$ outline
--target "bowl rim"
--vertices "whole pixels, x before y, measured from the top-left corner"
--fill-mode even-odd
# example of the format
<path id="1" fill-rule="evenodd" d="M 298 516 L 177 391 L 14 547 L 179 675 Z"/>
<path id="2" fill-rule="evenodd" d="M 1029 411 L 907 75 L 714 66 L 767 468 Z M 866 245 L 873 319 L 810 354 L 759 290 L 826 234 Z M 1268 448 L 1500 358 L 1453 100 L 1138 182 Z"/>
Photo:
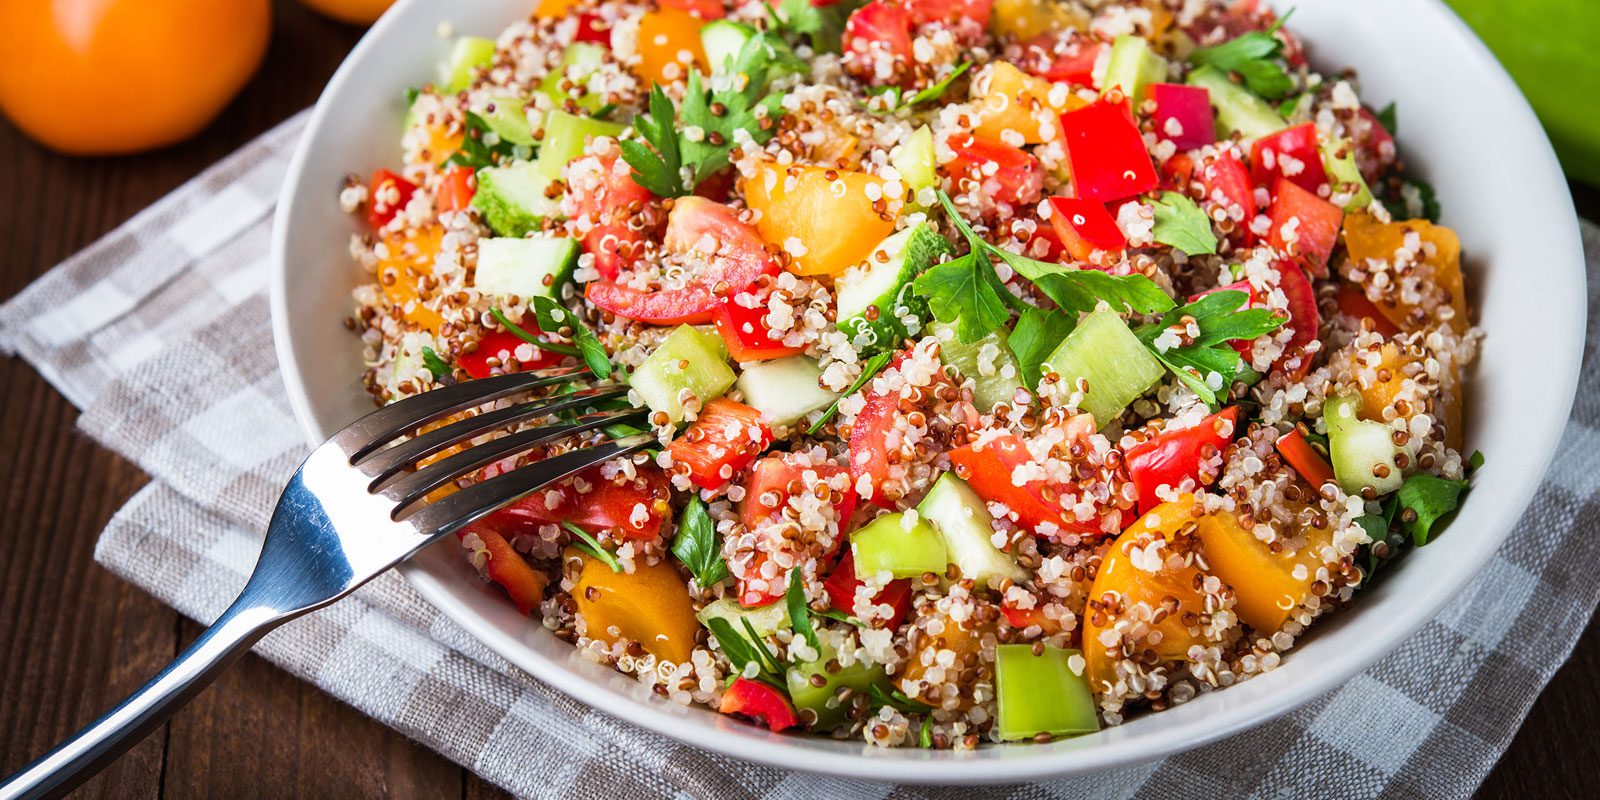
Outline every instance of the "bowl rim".
<path id="1" fill-rule="evenodd" d="M 410 584 L 446 617 L 508 661 L 552 687 L 596 709 L 677 741 L 729 756 L 785 769 L 863 779 L 918 784 L 977 784 L 1022 782 L 1097 771 L 1145 762 L 1193 749 L 1277 718 L 1325 694 L 1389 654 L 1436 616 L 1466 581 L 1430 585 L 1414 605 L 1418 612 L 1390 623 L 1383 633 L 1384 646 L 1324 668 L 1317 680 L 1296 681 L 1269 696 L 1235 702 L 1221 718 L 1170 724 L 1139 733 L 1136 748 L 1125 742 L 1066 751 L 1012 747 L 1004 759 L 985 759 L 947 750 L 937 754 L 838 752 L 798 746 L 787 737 L 730 730 L 720 726 L 695 726 L 693 742 L 683 736 L 683 720 L 655 702 L 641 702 L 593 682 L 511 636 L 451 596 L 444 582 L 413 561 L 398 567 Z M 335 72 L 317 101 L 291 159 L 274 216 L 271 244 L 270 305 L 275 348 L 292 411 L 310 447 L 325 440 L 293 349 L 287 294 L 289 275 L 285 255 L 288 245 L 291 199 L 298 193 L 314 132 L 324 124 L 332 99 L 356 72 L 354 64 L 379 47 L 404 11 L 427 0 L 401 0 L 368 30 Z M 1490 510 L 1483 529 L 1498 539 L 1473 557 L 1463 576 L 1480 570 L 1509 534 L 1542 482 L 1554 457 L 1575 396 L 1584 348 L 1587 295 L 1570 291 L 1551 298 L 1555 321 L 1566 321 L 1571 336 L 1553 339 L 1568 349 L 1551 396 L 1563 413 L 1537 422 L 1525 440 L 1540 468 L 1512 490 L 1508 501 Z M 1562 187 L 1569 241 L 1550 245 L 1566 251 L 1562 260 L 1586 282 L 1581 234 L 1558 160 L 1529 103 L 1487 47 L 1442 0 L 1420 0 L 1442 14 L 1471 58 L 1484 63 L 1496 84 L 1489 91 L 1515 98 L 1507 113 L 1531 125 L 1540 164 L 1530 183 Z"/>

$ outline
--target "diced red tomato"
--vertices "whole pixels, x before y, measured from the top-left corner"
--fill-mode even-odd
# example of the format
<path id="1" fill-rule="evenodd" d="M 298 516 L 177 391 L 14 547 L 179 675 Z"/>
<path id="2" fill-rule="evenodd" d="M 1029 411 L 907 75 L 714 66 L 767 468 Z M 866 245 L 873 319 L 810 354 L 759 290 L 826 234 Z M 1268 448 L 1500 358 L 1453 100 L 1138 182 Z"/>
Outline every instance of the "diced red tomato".
<path id="1" fill-rule="evenodd" d="M 1285 346 L 1284 355 L 1275 363 L 1274 368 L 1284 367 L 1289 377 L 1299 381 L 1310 371 L 1312 359 L 1305 353 L 1306 346 L 1316 339 L 1320 318 L 1314 289 L 1304 273 L 1297 265 L 1289 262 L 1278 262 L 1275 267 L 1279 275 L 1279 287 L 1287 297 L 1290 319 L 1286 324 L 1294 333 Z"/>
<path id="2" fill-rule="evenodd" d="M 1269 214 L 1272 221 L 1267 244 L 1281 253 L 1288 255 L 1318 277 L 1328 277 L 1328 263 L 1343 223 L 1343 209 L 1288 180 L 1280 178 Z"/>
<path id="3" fill-rule="evenodd" d="M 668 220 L 663 246 L 670 252 L 687 253 L 696 249 L 703 240 L 717 243 L 717 252 L 711 255 L 707 267 L 681 288 L 643 291 L 612 281 L 593 281 L 586 288 L 586 298 L 597 307 L 623 317 L 657 325 L 700 324 L 711 322 L 718 302 L 713 286 L 736 292 L 752 285 L 763 275 L 776 275 L 780 268 L 755 229 L 741 221 L 733 208 L 700 197 L 690 196 L 677 199 Z"/>
<path id="4" fill-rule="evenodd" d="M 1103 203 L 1079 198 L 1051 197 L 1050 201 L 1052 210 L 1051 223 L 1065 250 L 1077 260 L 1087 260 L 1096 251 L 1118 252 L 1127 248 L 1127 238 Z"/>
<path id="5" fill-rule="evenodd" d="M 707 403 L 697 418 L 684 433 L 672 442 L 667 448 L 675 464 L 686 465 L 691 482 L 705 489 L 717 489 L 725 485 L 760 455 L 772 443 L 772 435 L 757 409 L 725 398 L 718 398 Z"/>
<path id="6" fill-rule="evenodd" d="M 1193 179 L 1195 170 L 1195 161 L 1189 154 L 1180 152 L 1161 164 L 1159 169 L 1161 189 L 1187 193 L 1189 186 Z"/>
<path id="7" fill-rule="evenodd" d="M 489 358 L 496 358 L 501 365 L 513 357 L 515 353 L 525 343 L 523 339 L 510 331 L 495 330 L 486 332 L 478 341 L 478 348 L 469 353 L 462 353 L 456 357 L 456 363 L 474 379 L 488 378 L 493 371 L 487 362 Z M 522 370 L 542 369 L 560 363 L 565 357 L 560 354 L 530 346 L 533 357 L 530 361 L 518 361 Z M 537 325 L 519 325 L 532 334 L 538 331 Z"/>
<path id="8" fill-rule="evenodd" d="M 771 732 L 780 732 L 797 725 L 797 717 L 789 701 L 778 689 L 764 682 L 748 679 L 740 676 L 724 692 L 719 709 L 721 713 L 748 717 L 763 722 Z"/>
<path id="9" fill-rule="evenodd" d="M 1194 149 L 1217 141 L 1214 116 L 1209 99 L 1209 91 L 1203 87 L 1162 83 L 1152 83 L 1145 89 L 1156 107 L 1153 117 L 1157 138 L 1172 141 L 1179 150 Z"/>
<path id="10" fill-rule="evenodd" d="M 1062 82 L 1096 89 L 1093 77 L 1095 65 L 1104 50 L 1110 46 L 1076 31 L 1041 35 L 1025 44 L 1022 62 L 1019 66 L 1029 73 L 1053 82 Z"/>
<path id="11" fill-rule="evenodd" d="M 1254 192 L 1247 169 L 1241 160 L 1230 151 L 1204 158 L 1197 171 L 1204 195 L 1201 202 L 1209 213 L 1213 207 L 1221 208 L 1234 226 L 1230 239 L 1246 246 L 1256 240 L 1249 225 L 1258 213 Z"/>
<path id="12" fill-rule="evenodd" d="M 574 35 L 574 41 L 598 44 L 608 48 L 611 46 L 611 26 L 595 13 L 583 13 L 578 15 L 577 29 Z"/>
<path id="13" fill-rule="evenodd" d="M 788 502 L 790 485 L 798 480 L 803 487 L 815 482 L 807 479 L 807 473 L 814 473 L 817 481 L 830 481 L 833 477 L 848 472 L 846 467 L 832 464 L 812 465 L 799 465 L 790 454 L 774 454 L 757 461 L 745 483 L 746 493 L 740 507 L 740 520 L 746 529 L 752 529 L 768 519 Z M 842 531 L 856 510 L 857 499 L 853 484 L 842 492 L 834 491 L 832 501 Z M 777 504 L 769 508 L 762 504 L 761 497 L 770 492 Z"/>
<path id="14" fill-rule="evenodd" d="M 485 521 L 500 531 L 513 532 L 522 527 L 569 522 L 593 533 L 609 531 L 622 538 L 637 540 L 653 540 L 659 537 L 663 519 L 668 510 L 669 480 L 661 469 L 649 464 L 636 467 L 636 477 L 619 483 L 604 477 L 596 466 L 543 489 L 490 515 Z M 579 492 L 575 485 L 581 482 L 589 487 L 588 492 Z"/>
<path id="15" fill-rule="evenodd" d="M 932 23 L 955 23 L 964 20 L 969 20 L 981 27 L 988 25 L 993 5 L 993 0 L 903 0 L 909 11 L 913 28 Z"/>
<path id="16" fill-rule="evenodd" d="M 644 245 L 657 231 L 654 225 L 639 225 L 640 218 L 659 220 L 659 211 L 648 208 L 655 195 L 636 183 L 631 176 L 631 169 L 615 149 L 607 153 L 575 160 L 568 168 L 568 191 L 564 203 L 573 218 L 585 217 L 593 223 L 581 239 L 584 251 L 594 255 L 596 268 L 605 280 L 613 281 L 623 269 L 632 266 L 643 253 Z"/>
<path id="17" fill-rule="evenodd" d="M 721 19 L 725 16 L 725 11 L 720 0 L 659 0 L 659 4 L 664 7 L 679 9 L 703 20 L 710 21 Z"/>
<path id="18" fill-rule="evenodd" d="M 845 548 L 840 561 L 824 582 L 824 588 L 829 597 L 832 608 L 848 615 L 860 617 L 856 607 L 856 591 L 863 583 L 855 573 L 852 550 Z M 890 582 L 872 598 L 871 605 L 889 605 L 894 611 L 887 620 L 873 622 L 874 627 L 898 628 L 909 613 L 911 598 L 911 579 L 899 579 Z"/>
<path id="19" fill-rule="evenodd" d="M 859 79 L 873 85 L 890 85 L 904 79 L 905 69 L 897 68 L 892 76 L 886 79 L 879 74 L 875 67 L 876 60 L 885 57 L 892 58 L 899 68 L 909 64 L 913 57 L 911 13 L 905 6 L 892 0 L 873 0 L 852 13 L 846 23 L 842 44 L 846 57 L 846 69 Z"/>
<path id="20" fill-rule="evenodd" d="M 436 193 L 436 210 L 441 213 L 460 211 L 470 206 L 476 187 L 475 170 L 465 166 L 457 165 L 449 168 L 443 173 L 439 187 Z"/>
<path id="21" fill-rule="evenodd" d="M 772 337 L 766 319 L 768 312 L 767 299 L 770 294 L 770 289 L 753 288 L 742 292 L 732 292 L 722 298 L 713 313 L 713 321 L 734 360 L 741 363 L 779 358 L 802 353 L 804 347 L 791 347 L 783 345 L 780 339 Z M 752 296 L 757 304 L 754 308 L 746 304 Z"/>
<path id="22" fill-rule="evenodd" d="M 1325 484 L 1336 480 L 1333 468 L 1323 456 L 1312 448 L 1299 427 L 1276 439 L 1276 447 L 1282 457 L 1299 476 L 1313 487 L 1319 488 Z"/>
<path id="23" fill-rule="evenodd" d="M 1016 514 L 1019 523 L 1029 528 L 1036 528 L 1042 524 L 1049 523 L 1059 529 L 1085 532 L 1098 531 L 1099 520 L 1081 522 L 1075 519 L 1068 520 L 1056 499 L 1060 490 L 1041 479 L 1033 479 L 1020 486 L 1015 484 L 1013 475 L 1017 467 L 1034 460 L 1022 440 L 1013 434 L 1004 434 L 987 441 L 980 447 L 969 444 L 952 450 L 948 454 L 954 470 L 984 500 L 1002 504 Z"/>
<path id="24" fill-rule="evenodd" d="M 388 169 L 381 169 L 374 172 L 369 187 L 367 219 L 373 228 L 378 229 L 389 223 L 398 211 L 405 207 L 416 190 L 416 185 Z"/>
<path id="25" fill-rule="evenodd" d="M 469 534 L 476 535 L 483 544 L 487 554 L 484 570 L 487 577 L 506 591 L 518 611 L 525 615 L 531 615 L 542 599 L 549 580 L 546 575 L 533 569 L 521 555 L 511 546 L 503 535 L 490 526 L 480 521 L 458 531 L 457 537 L 464 540 Z"/>
<path id="26" fill-rule="evenodd" d="M 1395 162 L 1397 157 L 1396 145 L 1392 135 L 1383 125 L 1371 110 L 1363 107 L 1350 125 L 1357 165 L 1365 181 L 1370 185 L 1376 183 Z"/>
<path id="27" fill-rule="evenodd" d="M 1360 286 L 1347 282 L 1341 282 L 1338 288 L 1336 299 L 1339 312 L 1358 321 L 1365 319 L 1371 320 L 1374 331 L 1386 337 L 1391 337 L 1401 332 L 1366 295 Z"/>
<path id="28" fill-rule="evenodd" d="M 1139 494 L 1138 510 L 1142 514 L 1163 503 L 1156 490 L 1163 485 L 1181 491 L 1191 491 L 1214 480 L 1216 473 L 1211 470 L 1208 481 L 1201 476 L 1202 465 L 1213 465 L 1220 469 L 1219 454 L 1236 434 L 1239 406 L 1231 406 L 1207 417 L 1194 427 L 1162 433 L 1127 450 L 1124 459 L 1130 476 Z"/>
<path id="29" fill-rule="evenodd" d="M 883 508 L 894 509 L 897 501 L 886 496 L 882 486 L 889 478 L 890 464 L 886 439 L 898 410 L 899 396 L 874 394 L 869 396 L 854 423 L 849 442 L 849 461 L 853 485 L 858 485 L 862 475 L 867 476 L 872 489 L 869 501 Z"/>
<path id="30" fill-rule="evenodd" d="M 1293 126 L 1256 140 L 1251 150 L 1251 178 L 1257 185 L 1273 189 L 1280 177 L 1284 177 L 1315 194 L 1320 186 L 1328 182 L 1318 146 L 1318 135 L 1316 123 L 1309 122 Z"/>
<path id="31" fill-rule="evenodd" d="M 1005 601 L 1001 607 L 1001 612 L 1011 627 L 1020 630 L 1025 629 L 1033 625 L 1038 625 L 1046 635 L 1052 635 L 1061 631 L 1060 621 L 1046 616 L 1041 609 L 1037 607 L 1025 609 L 1016 607 Z"/>
<path id="32" fill-rule="evenodd" d="M 955 154 L 955 159 L 944 166 L 952 178 L 973 180 L 981 185 L 983 195 L 998 201 L 1013 204 L 1030 204 L 1038 201 L 1043 190 L 1044 169 L 1038 160 L 1020 148 L 967 134 L 949 137 L 948 145 Z"/>
<path id="33" fill-rule="evenodd" d="M 1159 182 L 1154 165 L 1125 99 L 1116 91 L 1086 106 L 1062 114 L 1061 121 L 1064 142 L 1068 150 L 1073 182 L 1078 197 L 1105 202 L 1131 197 L 1154 189 Z"/>

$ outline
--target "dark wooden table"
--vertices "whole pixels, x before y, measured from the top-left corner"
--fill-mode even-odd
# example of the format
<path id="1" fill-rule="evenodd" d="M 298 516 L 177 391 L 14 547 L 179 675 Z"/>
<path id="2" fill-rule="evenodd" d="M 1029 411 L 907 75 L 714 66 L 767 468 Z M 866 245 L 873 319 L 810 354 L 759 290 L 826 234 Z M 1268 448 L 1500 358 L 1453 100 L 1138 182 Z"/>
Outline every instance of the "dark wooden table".
<path id="1" fill-rule="evenodd" d="M 96 537 L 115 510 L 146 481 L 135 467 L 96 446 L 75 430 L 76 411 L 26 364 L 11 358 L 0 365 L 0 601 L 0 774 L 9 774 L 135 689 L 198 634 L 200 627 L 99 567 L 91 558 Z M 160 798 L 221 797 L 482 797 L 503 795 L 470 773 L 252 655 L 248 656 L 167 725 L 81 791 L 80 796 Z M 10 297 L 45 271 L 275 123 L 309 105 L 361 32 L 312 15 L 295 2 L 278 2 L 272 47 L 260 73 L 216 123 L 190 143 L 151 154 L 117 159 L 77 160 L 51 155 L 0 122 L 0 298 Z M 1592 796 L 1594 775 L 1600 774 L 1600 625 L 1590 625 L 1574 656 L 1542 696 L 1512 746 L 1482 789 L 1485 797 Z M 1600 218 L 1600 192 L 1578 189 L 1580 204 L 1589 218 Z"/>

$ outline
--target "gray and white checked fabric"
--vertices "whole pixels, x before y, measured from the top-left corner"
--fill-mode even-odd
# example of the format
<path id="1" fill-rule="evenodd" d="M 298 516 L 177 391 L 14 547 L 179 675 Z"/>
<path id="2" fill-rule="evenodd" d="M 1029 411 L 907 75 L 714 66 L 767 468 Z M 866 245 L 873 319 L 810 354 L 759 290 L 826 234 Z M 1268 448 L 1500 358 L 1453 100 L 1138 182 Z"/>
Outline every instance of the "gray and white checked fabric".
<path id="1" fill-rule="evenodd" d="M 0 346 L 29 360 L 83 412 L 79 425 L 96 440 L 140 465 L 153 480 L 116 515 L 99 541 L 96 560 L 193 618 L 209 622 L 231 600 L 246 578 L 278 491 L 306 450 L 284 395 L 271 346 L 266 292 L 270 213 L 304 115 L 261 137 L 39 280 L 0 309 Z M 1600 382 L 1588 368 L 1561 452 L 1509 545 L 1451 609 L 1383 661 L 1336 692 L 1269 724 L 1201 749 L 1140 766 L 1047 784 L 996 787 L 989 796 L 1015 798 L 1468 796 L 1504 751 L 1538 693 L 1567 657 L 1600 598 L 1600 536 L 1600 429 Z M 348 599 L 274 632 L 256 650 L 278 665 L 519 795 L 541 797 L 863 798 L 969 796 L 976 793 L 834 780 L 737 762 L 667 740 L 590 709 L 521 673 L 473 640 L 390 573 Z M 1600 264 L 1600 227 L 1584 226 L 1591 270 Z M 1600 336 L 1596 281 L 1590 282 L 1590 345 Z"/>

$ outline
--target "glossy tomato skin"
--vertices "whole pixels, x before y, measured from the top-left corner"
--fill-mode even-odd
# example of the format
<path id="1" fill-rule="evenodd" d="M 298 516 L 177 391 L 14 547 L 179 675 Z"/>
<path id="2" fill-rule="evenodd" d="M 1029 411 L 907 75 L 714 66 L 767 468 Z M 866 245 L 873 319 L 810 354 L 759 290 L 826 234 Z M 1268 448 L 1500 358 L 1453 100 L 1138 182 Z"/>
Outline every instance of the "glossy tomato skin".
<path id="1" fill-rule="evenodd" d="M 858 79 L 875 86 L 892 85 L 904 80 L 909 73 L 903 68 L 910 63 L 913 55 L 911 14 L 905 6 L 892 0 L 873 0 L 851 14 L 846 24 L 842 44 L 846 59 L 846 69 Z M 878 62 L 884 59 L 892 60 L 895 68 L 889 71 L 887 76 L 877 68 Z"/>
<path id="2" fill-rule="evenodd" d="M 711 322 L 717 300 L 708 287 L 696 284 L 673 290 L 643 291 L 621 284 L 605 281 L 593 281 L 586 286 L 585 295 L 588 301 L 599 308 L 619 316 L 658 326 L 674 326 L 684 324 L 699 325 Z"/>
<path id="3" fill-rule="evenodd" d="M 1197 490 L 1201 477 L 1201 465 L 1217 456 L 1231 441 L 1236 431 L 1239 412 L 1238 406 L 1231 406 L 1207 417 L 1194 427 L 1160 434 L 1127 450 L 1124 459 L 1130 476 L 1139 494 L 1138 508 L 1141 516 L 1163 502 L 1157 492 L 1162 485 L 1181 491 Z M 1194 483 L 1187 489 L 1181 488 L 1186 480 Z"/>
<path id="4" fill-rule="evenodd" d="M 483 568 L 486 577 L 504 589 L 520 613 L 530 616 L 542 600 L 549 580 L 545 575 L 533 569 L 519 553 L 510 545 L 502 534 L 481 520 L 457 532 L 457 537 L 464 540 L 469 534 L 476 535 L 483 544 L 488 556 Z"/>
<path id="5" fill-rule="evenodd" d="M 766 321 L 768 311 L 767 300 L 771 291 L 753 288 L 744 292 L 730 293 L 720 300 L 713 314 L 713 321 L 734 360 L 741 363 L 773 359 L 803 353 L 805 348 L 784 346 L 779 338 L 772 337 Z M 755 297 L 756 307 L 747 306 L 745 298 Z"/>
<path id="6" fill-rule="evenodd" d="M 620 151 L 612 149 L 602 154 L 579 159 L 567 168 L 568 193 L 562 202 L 571 218 L 587 220 L 590 224 L 581 240 L 584 251 L 594 256 L 594 266 L 606 281 L 614 281 L 622 270 L 629 268 L 643 255 L 646 243 L 652 239 L 658 230 L 659 212 L 650 206 L 655 196 L 632 180 L 631 169 L 620 156 Z"/>
<path id="7" fill-rule="evenodd" d="M 1350 126 L 1358 168 L 1367 184 L 1374 185 L 1394 164 L 1397 157 L 1397 149 L 1393 136 L 1370 109 L 1363 106 Z"/>
<path id="8" fill-rule="evenodd" d="M 1007 433 L 988 440 L 981 445 L 967 445 L 951 450 L 948 454 L 954 471 L 984 500 L 1003 504 L 1015 514 L 1019 523 L 1033 530 L 1046 523 L 1062 531 L 1096 532 L 1099 528 L 1098 520 L 1083 522 L 1067 519 L 1063 509 L 1053 498 L 1059 494 L 1059 487 L 1051 487 L 1042 479 L 1033 479 L 1020 486 L 1015 484 L 1013 476 L 1017 468 L 1034 459 L 1017 435 Z"/>
<path id="9" fill-rule="evenodd" d="M 1371 320 L 1373 330 L 1387 338 L 1397 335 L 1401 331 L 1366 295 L 1360 286 L 1349 282 L 1340 282 L 1336 297 L 1339 313 L 1359 321 L 1365 319 Z"/>
<path id="10" fill-rule="evenodd" d="M 407 205 L 417 188 L 414 184 L 389 169 L 379 169 L 373 173 L 369 188 L 367 218 L 370 225 L 375 229 L 380 229 L 389 223 L 397 213 Z"/>
<path id="11" fill-rule="evenodd" d="M 852 485 L 857 486 L 864 475 L 872 488 L 872 493 L 868 500 L 877 506 L 893 510 L 896 506 L 896 501 L 885 496 L 883 485 L 888 478 L 890 465 L 886 437 L 898 413 L 899 400 L 897 396 L 876 394 L 869 397 L 854 423 L 849 441 L 850 467 Z"/>
<path id="12" fill-rule="evenodd" d="M 1259 213 L 1249 172 L 1243 162 L 1230 150 L 1201 159 L 1195 174 L 1202 186 L 1202 205 L 1209 212 L 1219 207 L 1230 221 L 1232 228 L 1229 238 L 1239 244 L 1247 246 L 1256 240 L 1250 226 Z"/>
<path id="13" fill-rule="evenodd" d="M 1102 53 L 1110 45 L 1096 41 L 1080 32 L 1072 31 L 1063 33 L 1046 34 L 1031 40 L 1023 46 L 1024 54 L 1021 67 L 1029 73 L 1053 82 L 1064 82 L 1072 85 L 1096 88 L 1094 78 L 1094 68 Z"/>
<path id="14" fill-rule="evenodd" d="M 1306 122 L 1257 139 L 1251 150 L 1251 177 L 1256 185 L 1274 189 L 1279 178 L 1286 178 L 1312 193 L 1318 192 L 1318 187 L 1328 182 L 1318 146 L 1318 134 L 1315 122 Z"/>
<path id="15" fill-rule="evenodd" d="M 1148 192 L 1159 184 L 1159 179 L 1141 134 L 1132 116 L 1127 100 L 1116 91 L 1091 103 L 1061 115 L 1061 127 L 1071 166 L 1073 183 L 1078 197 L 1103 202 L 1115 201 Z"/>
<path id="16" fill-rule="evenodd" d="M 693 424 L 667 447 L 675 464 L 687 467 L 689 480 L 705 489 L 720 489 L 759 456 L 772 443 L 772 434 L 756 409 L 726 398 L 718 398 L 707 403 Z"/>
<path id="17" fill-rule="evenodd" d="M 479 339 L 477 349 L 469 353 L 462 353 L 456 357 L 455 363 L 475 379 L 487 378 L 494 373 L 487 362 L 489 358 L 496 358 L 502 365 L 510 358 L 514 358 L 517 350 L 527 343 L 520 337 L 508 331 L 495 330 L 486 332 Z M 559 364 L 565 356 L 528 345 L 532 351 L 532 360 L 518 362 L 522 370 L 541 369 Z M 523 329 L 531 333 L 538 333 L 538 327 L 523 324 Z"/>
<path id="18" fill-rule="evenodd" d="M 808 465 L 798 463 L 790 454 L 774 454 L 761 459 L 752 467 L 745 483 L 745 497 L 740 504 L 740 522 L 746 530 L 753 530 L 772 519 L 789 502 L 791 485 L 809 486 L 818 481 L 830 481 L 838 475 L 847 473 L 847 468 L 832 464 Z M 856 508 L 857 499 L 853 483 L 843 491 L 835 493 L 832 498 L 839 534 L 835 541 L 836 546 L 846 540 L 844 533 Z M 746 609 L 764 606 L 783 598 L 785 587 L 776 587 L 763 591 L 752 590 L 740 579 L 736 590 L 739 601 Z M 769 554 L 758 552 L 751 568 L 758 571 Z M 761 502 L 764 495 L 776 502 L 770 508 Z M 814 474 L 815 479 L 807 478 L 808 473 Z"/>
<path id="19" fill-rule="evenodd" d="M 855 573 L 852 549 L 845 548 L 840 561 L 824 582 L 824 589 L 829 597 L 831 608 L 851 616 L 860 616 L 856 609 L 856 591 L 863 583 Z M 872 605 L 890 605 L 894 612 L 886 621 L 873 620 L 872 627 L 886 627 L 893 630 L 903 623 L 910 611 L 911 595 L 911 579 L 897 579 L 889 583 L 872 598 Z"/>
<path id="20" fill-rule="evenodd" d="M 475 171 L 469 167 L 458 165 L 449 168 L 444 172 L 436 196 L 436 209 L 439 213 L 458 212 L 469 207 L 475 194 L 476 184 Z"/>
<path id="21" fill-rule="evenodd" d="M 1282 368 L 1292 380 L 1301 380 L 1310 371 L 1312 359 L 1305 351 L 1306 347 L 1316 339 L 1320 323 L 1320 316 L 1314 288 L 1300 267 L 1291 262 L 1278 262 L 1275 267 L 1279 275 L 1279 286 L 1288 300 L 1290 319 L 1286 324 L 1294 333 L 1285 346 L 1284 355 L 1275 363 L 1274 368 Z"/>
<path id="22" fill-rule="evenodd" d="M 1077 260 L 1086 260 L 1096 251 L 1119 252 L 1127 248 L 1127 238 L 1103 203 L 1077 198 L 1051 197 L 1050 201 L 1052 212 L 1050 221 L 1065 250 Z"/>
<path id="23" fill-rule="evenodd" d="M 794 709 L 785 696 L 776 688 L 766 683 L 745 678 L 740 675 L 724 692 L 719 709 L 723 714 L 736 714 L 761 721 L 773 732 L 780 732 L 798 724 Z"/>
<path id="24" fill-rule="evenodd" d="M 959 134 L 949 138 L 948 145 L 955 155 L 955 159 L 944 166 L 951 177 L 958 180 L 969 179 L 980 184 L 984 195 L 998 201 L 1018 205 L 1035 203 L 1041 198 L 1045 170 L 1038 160 L 1021 148 L 967 134 Z"/>
<path id="25" fill-rule="evenodd" d="M 958 23 L 964 21 L 970 21 L 981 27 L 988 24 L 992 12 L 993 0 L 904 0 L 909 10 L 913 28 L 927 24 L 942 23 Z"/>
<path id="26" fill-rule="evenodd" d="M 645 541 L 658 539 L 665 514 L 668 510 L 669 480 L 660 468 L 648 464 L 637 467 L 637 477 L 619 484 L 602 476 L 599 467 L 590 468 L 493 513 L 486 520 L 493 528 L 514 535 L 521 528 L 569 522 L 593 533 L 609 530 L 621 538 Z M 578 492 L 574 484 L 580 481 L 589 485 L 589 492 Z M 641 522 L 634 514 L 641 505 L 646 512 Z"/>
<path id="27" fill-rule="evenodd" d="M 1317 277 L 1324 278 L 1328 276 L 1328 263 L 1343 223 L 1343 209 L 1286 179 L 1279 179 L 1269 214 L 1272 222 L 1267 243 L 1279 252 L 1289 256 Z M 1294 221 L 1292 241 L 1288 232 L 1291 221 Z"/>

